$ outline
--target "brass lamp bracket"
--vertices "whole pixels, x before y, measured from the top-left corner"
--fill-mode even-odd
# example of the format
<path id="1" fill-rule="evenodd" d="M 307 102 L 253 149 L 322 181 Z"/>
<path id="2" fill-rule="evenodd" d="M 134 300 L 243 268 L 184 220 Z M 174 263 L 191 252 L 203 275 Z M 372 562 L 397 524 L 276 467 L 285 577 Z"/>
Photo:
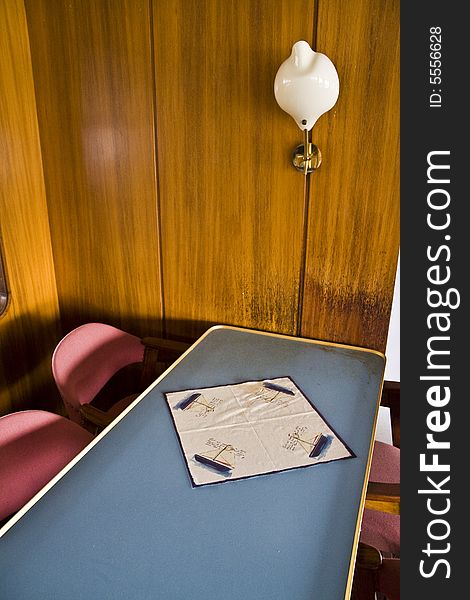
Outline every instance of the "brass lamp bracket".
<path id="1" fill-rule="evenodd" d="M 315 144 L 310 143 L 306 160 L 304 153 L 304 145 L 302 144 L 298 145 L 293 152 L 292 157 L 292 165 L 300 172 L 306 174 L 311 173 L 320 167 L 322 160 L 321 151 Z"/>
<path id="2" fill-rule="evenodd" d="M 320 167 L 322 160 L 320 149 L 315 145 L 309 141 L 309 133 L 306 128 L 304 131 L 304 143 L 297 146 L 293 152 L 292 157 L 292 164 L 298 171 L 304 173 L 305 175 L 312 172 Z"/>

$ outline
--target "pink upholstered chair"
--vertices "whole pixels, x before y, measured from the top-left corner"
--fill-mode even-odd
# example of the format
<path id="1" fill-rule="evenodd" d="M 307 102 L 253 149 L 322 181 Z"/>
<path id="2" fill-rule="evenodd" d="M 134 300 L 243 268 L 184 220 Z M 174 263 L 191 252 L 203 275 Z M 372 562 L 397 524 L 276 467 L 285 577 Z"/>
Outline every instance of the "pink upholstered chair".
<path id="1" fill-rule="evenodd" d="M 381 400 L 381 404 L 390 408 L 393 434 L 393 445 L 375 442 L 361 531 L 360 542 L 352 596 L 353 600 L 374 600 L 377 593 L 389 600 L 400 600 L 400 495 L 399 491 L 400 473 L 400 385 L 393 382 L 385 382 Z"/>
<path id="2" fill-rule="evenodd" d="M 143 362 L 145 348 L 139 338 L 112 326 L 100 323 L 88 323 L 77 328 L 69 333 L 60 341 L 55 350 L 52 359 L 52 370 L 55 381 L 64 402 L 68 414 L 71 420 L 80 424 L 84 424 L 85 420 L 80 408 L 90 403 L 114 374 L 127 365 Z M 113 417 L 117 416 L 124 408 L 130 404 L 137 394 L 123 398 L 117 398 L 117 402 L 113 405 L 108 416 Z"/>
<path id="3" fill-rule="evenodd" d="M 399 496 L 395 487 L 400 483 L 400 449 L 391 445 L 376 441 L 374 449 L 369 480 L 369 490 L 362 522 L 360 541 L 370 547 L 377 550 L 379 555 L 378 563 L 370 575 L 373 591 L 381 593 L 389 600 L 400 600 L 400 529 Z M 375 489 L 374 493 L 369 492 Z"/>
<path id="4" fill-rule="evenodd" d="M 368 509 L 366 504 L 362 524 L 361 541 L 377 548 L 384 553 L 396 556 L 400 555 L 400 514 L 394 514 Z M 400 449 L 388 444 L 376 441 L 374 447 L 369 481 L 381 484 L 400 484 Z"/>
<path id="5" fill-rule="evenodd" d="M 105 427 L 125 408 L 161 373 L 183 352 L 189 347 L 186 343 L 152 337 L 140 338 L 109 325 L 100 323 L 87 323 L 68 333 L 57 345 L 52 358 L 52 373 L 71 420 L 86 426 Z M 139 367 L 138 371 L 132 373 L 132 377 L 120 380 L 111 390 L 108 385 L 114 376 L 119 377 L 123 369 L 133 365 Z M 100 406 L 100 401 L 105 401 L 106 407 Z"/>
<path id="6" fill-rule="evenodd" d="M 13 514 L 23 506 L 94 438 L 89 432 L 64 417 L 41 410 L 27 410 L 0 417 L 0 521 Z"/>

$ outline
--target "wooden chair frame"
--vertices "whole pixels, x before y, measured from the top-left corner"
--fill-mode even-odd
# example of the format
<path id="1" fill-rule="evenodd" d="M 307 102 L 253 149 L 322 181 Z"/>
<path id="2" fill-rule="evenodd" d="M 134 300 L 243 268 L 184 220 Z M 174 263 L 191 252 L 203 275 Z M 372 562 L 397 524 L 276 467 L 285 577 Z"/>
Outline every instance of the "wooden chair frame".
<path id="1" fill-rule="evenodd" d="M 149 336 L 151 337 L 143 337 L 141 341 L 145 348 L 140 379 L 136 392 L 139 393 L 143 391 L 176 360 L 189 348 L 190 344 L 183 342 Z M 92 403 L 81 405 L 80 412 L 88 424 L 97 431 L 101 430 L 111 423 L 115 417 L 96 406 Z"/>

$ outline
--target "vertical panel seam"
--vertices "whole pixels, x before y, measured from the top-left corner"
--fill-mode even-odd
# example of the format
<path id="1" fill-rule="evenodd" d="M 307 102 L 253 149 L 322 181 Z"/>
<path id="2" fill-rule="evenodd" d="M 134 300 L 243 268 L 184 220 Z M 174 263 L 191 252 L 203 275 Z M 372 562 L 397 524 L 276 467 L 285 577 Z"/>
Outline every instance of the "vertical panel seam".
<path id="1" fill-rule="evenodd" d="M 156 189 L 156 209 L 158 248 L 159 255 L 160 293 L 161 319 L 161 335 L 165 338 L 167 335 L 164 284 L 163 257 L 163 247 L 162 224 L 160 193 L 160 183 L 158 163 L 158 141 L 157 118 L 157 97 L 156 74 L 155 47 L 155 34 L 153 4 L 153 0 L 149 0 L 149 21 L 150 57 L 152 88 L 153 121 L 154 133 L 154 178 Z"/>
<path id="2" fill-rule="evenodd" d="M 318 22 L 319 6 L 320 0 L 315 0 L 314 3 L 312 31 L 312 47 L 315 51 L 316 47 L 318 30 L 317 26 Z"/>
<path id="3" fill-rule="evenodd" d="M 302 244 L 300 270 L 298 300 L 296 336 L 301 337 L 302 326 L 303 306 L 305 288 L 305 276 L 307 257 L 307 241 L 309 225 L 309 200 L 310 180 L 311 174 L 307 175 L 304 175 L 304 198 L 303 221 Z"/>
<path id="4" fill-rule="evenodd" d="M 302 334 L 303 308 L 305 292 L 306 269 L 307 261 L 307 247 L 309 226 L 310 208 L 310 182 L 311 174 L 304 176 L 305 180 L 303 188 L 303 203 L 304 201 L 303 218 L 302 247 L 301 255 L 299 285 L 297 312 L 297 316 L 296 335 L 300 337 Z M 311 44 L 314 50 L 316 46 L 317 34 L 318 12 L 319 0 L 314 0 L 313 13 L 312 33 Z"/>

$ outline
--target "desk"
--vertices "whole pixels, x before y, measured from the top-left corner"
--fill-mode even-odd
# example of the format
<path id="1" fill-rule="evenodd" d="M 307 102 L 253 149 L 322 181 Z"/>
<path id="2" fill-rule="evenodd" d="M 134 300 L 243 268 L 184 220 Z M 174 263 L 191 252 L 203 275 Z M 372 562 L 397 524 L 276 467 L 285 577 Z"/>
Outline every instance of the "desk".
<path id="1" fill-rule="evenodd" d="M 104 599 L 155 600 L 337 600 L 349 596 L 354 557 L 358 536 L 384 368 L 384 357 L 377 352 L 228 327 L 211 328 L 179 360 L 151 386 L 44 490 L 23 509 L 12 526 L 6 525 L 0 533 L 0 598 L 7 600 Z M 164 395 L 171 391 L 274 377 L 288 373 L 353 450 L 356 458 L 193 489 Z"/>

